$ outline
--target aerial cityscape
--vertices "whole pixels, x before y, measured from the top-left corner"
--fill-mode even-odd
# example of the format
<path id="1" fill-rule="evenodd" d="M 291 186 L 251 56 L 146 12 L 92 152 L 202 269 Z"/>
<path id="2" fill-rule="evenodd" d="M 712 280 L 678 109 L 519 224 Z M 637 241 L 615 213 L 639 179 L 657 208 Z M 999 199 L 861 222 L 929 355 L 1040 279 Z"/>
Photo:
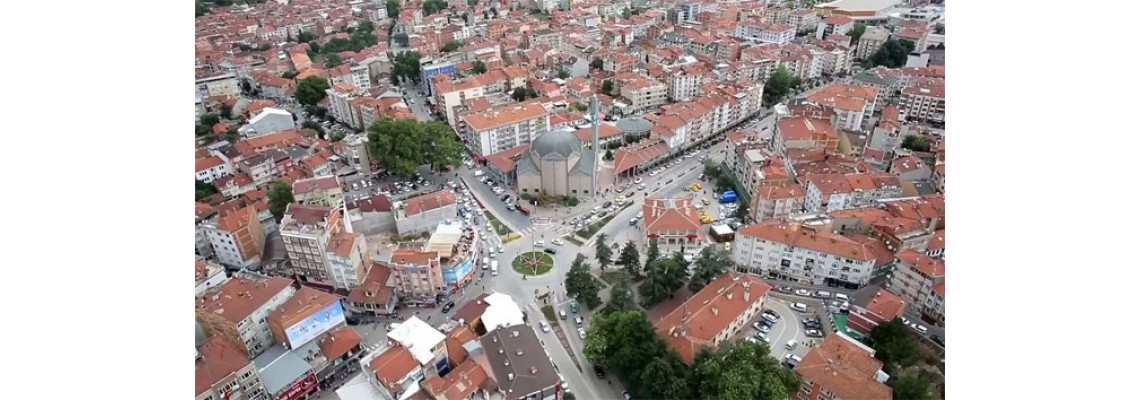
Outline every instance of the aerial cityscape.
<path id="1" fill-rule="evenodd" d="M 752 400 L 917 400 L 945 398 L 945 8 L 942 0 L 195 0 L 195 396 L 197 400 L 729 399 Z"/>

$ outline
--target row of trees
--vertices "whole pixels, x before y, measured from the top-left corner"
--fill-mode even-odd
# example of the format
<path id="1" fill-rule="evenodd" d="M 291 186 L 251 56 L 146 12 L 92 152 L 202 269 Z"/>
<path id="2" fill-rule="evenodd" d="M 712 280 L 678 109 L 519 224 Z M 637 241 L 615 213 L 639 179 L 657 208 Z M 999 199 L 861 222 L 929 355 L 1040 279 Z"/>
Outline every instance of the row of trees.
<path id="1" fill-rule="evenodd" d="M 420 74 L 420 64 L 421 54 L 417 51 L 407 51 L 396 54 L 393 62 L 393 67 L 391 75 L 392 84 L 399 84 L 400 78 L 418 83 L 421 79 Z"/>
<path id="2" fill-rule="evenodd" d="M 887 383 L 892 389 L 894 399 L 907 400 L 928 400 L 936 398 L 931 382 L 943 379 L 939 371 L 924 365 L 916 346 L 916 340 L 908 327 L 900 319 L 896 318 L 890 322 L 878 325 L 872 330 L 871 335 L 876 351 L 874 356 L 884 362 L 883 371 L 892 376 Z"/>
<path id="3" fill-rule="evenodd" d="M 771 357 L 767 345 L 742 341 L 724 344 L 716 352 L 706 347 L 700 350 L 691 365 L 686 365 L 678 353 L 668 347 L 665 341 L 656 331 L 644 312 L 636 310 L 607 311 L 594 316 L 585 338 L 584 353 L 589 362 L 609 369 L 630 385 L 631 391 L 639 398 L 668 399 L 786 399 L 788 394 L 801 385 L 798 376 Z"/>
<path id="4" fill-rule="evenodd" d="M 412 175 L 419 166 L 427 164 L 435 171 L 446 171 L 449 166 L 459 165 L 462 155 L 463 148 L 458 142 L 451 128 L 443 122 L 437 121 L 422 122 L 410 119 L 399 119 L 385 118 L 373 123 L 369 128 L 369 151 L 390 174 L 407 177 Z"/>
<path id="5" fill-rule="evenodd" d="M 350 38 L 346 39 L 342 38 L 334 38 L 327 41 L 322 45 L 313 42 L 309 42 L 310 50 L 315 53 L 320 53 L 326 55 L 349 51 L 359 52 L 366 48 L 376 45 L 378 40 L 374 33 L 375 25 L 370 21 L 364 20 L 358 22 L 355 28 L 346 28 L 345 31 L 351 33 Z"/>

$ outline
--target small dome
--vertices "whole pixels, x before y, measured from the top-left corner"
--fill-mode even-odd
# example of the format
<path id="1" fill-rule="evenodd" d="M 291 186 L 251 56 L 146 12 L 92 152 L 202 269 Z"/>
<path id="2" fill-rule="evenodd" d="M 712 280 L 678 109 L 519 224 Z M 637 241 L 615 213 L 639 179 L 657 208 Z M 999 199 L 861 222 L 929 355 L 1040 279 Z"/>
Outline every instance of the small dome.
<path id="1" fill-rule="evenodd" d="M 563 158 L 567 158 L 574 154 L 581 152 L 582 142 L 574 132 L 566 130 L 557 130 L 545 133 L 539 136 L 531 143 L 530 150 L 535 153 L 541 158 L 546 158 L 549 156 L 559 156 Z"/>
<path id="2" fill-rule="evenodd" d="M 652 124 L 648 121 L 640 117 L 627 117 L 616 122 L 616 127 L 626 135 L 634 136 L 646 134 L 651 130 Z"/>

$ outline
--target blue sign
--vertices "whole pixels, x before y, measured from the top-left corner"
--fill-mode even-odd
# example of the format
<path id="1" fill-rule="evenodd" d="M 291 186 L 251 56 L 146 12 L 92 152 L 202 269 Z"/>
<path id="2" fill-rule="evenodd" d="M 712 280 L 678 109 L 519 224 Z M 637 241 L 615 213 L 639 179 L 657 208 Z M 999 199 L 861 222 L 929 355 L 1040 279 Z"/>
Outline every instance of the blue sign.
<path id="1" fill-rule="evenodd" d="M 451 77 L 455 77 L 456 69 L 454 64 L 445 64 L 441 65 L 421 65 L 421 81 L 426 89 L 427 95 L 433 95 L 434 89 L 431 83 L 434 76 L 438 75 L 445 74 Z"/>
<path id="2" fill-rule="evenodd" d="M 450 286 L 456 285 L 470 278 L 474 270 L 474 264 L 472 259 L 467 259 L 448 268 L 443 268 L 442 273 L 445 285 Z"/>
<path id="3" fill-rule="evenodd" d="M 343 309 L 340 302 L 338 301 L 329 305 L 300 322 L 290 327 L 286 328 L 285 333 L 291 349 L 295 349 L 307 343 L 322 334 L 337 326 L 345 323 L 345 318 Z"/>

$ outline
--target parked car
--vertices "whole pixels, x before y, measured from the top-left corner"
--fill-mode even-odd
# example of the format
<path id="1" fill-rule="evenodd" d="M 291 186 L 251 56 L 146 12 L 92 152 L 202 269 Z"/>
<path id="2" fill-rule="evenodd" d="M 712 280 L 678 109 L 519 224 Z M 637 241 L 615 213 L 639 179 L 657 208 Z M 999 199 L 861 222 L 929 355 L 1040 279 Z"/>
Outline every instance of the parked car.
<path id="1" fill-rule="evenodd" d="M 564 241 L 558 238 L 554 238 L 556 239 L 552 239 L 551 243 L 555 245 L 560 245 L 558 246 L 564 245 Z"/>
<path id="2" fill-rule="evenodd" d="M 914 329 L 920 332 L 921 333 L 927 333 L 928 329 L 928 328 L 924 326 L 917 323 L 914 323 L 910 326 Z"/>
<path id="3" fill-rule="evenodd" d="M 809 337 L 813 337 L 817 338 L 819 337 L 823 337 L 823 336 L 822 332 L 816 329 L 808 329 L 806 330 L 805 331 L 805 335 Z"/>
<path id="4" fill-rule="evenodd" d="M 447 313 L 452 309 L 456 306 L 455 305 L 454 301 L 450 301 L 442 307 L 442 311 L 443 313 Z"/>
<path id="5" fill-rule="evenodd" d="M 580 338 L 584 340 L 586 335 L 586 330 L 583 328 L 578 328 L 577 331 L 579 335 Z"/>
<path id="6" fill-rule="evenodd" d="M 816 297 L 823 298 L 831 298 L 831 293 L 827 291 L 823 290 L 820 290 L 815 292 Z"/>
<path id="7" fill-rule="evenodd" d="M 940 336 L 936 335 L 930 335 L 931 340 L 938 344 L 940 346 L 945 347 L 944 340 Z"/>
<path id="8" fill-rule="evenodd" d="M 600 367 L 595 365 L 593 368 L 596 376 L 599 379 L 605 379 L 606 375 L 604 370 Z"/>
<path id="9" fill-rule="evenodd" d="M 803 303 L 792 303 L 791 306 L 792 309 L 799 312 L 807 312 L 807 305 Z"/>
<path id="10" fill-rule="evenodd" d="M 569 306 L 571 313 L 578 313 L 578 306 L 576 302 L 571 302 Z"/>
<path id="11" fill-rule="evenodd" d="M 811 292 L 809 290 L 803 289 L 796 289 L 794 293 L 797 295 L 802 296 L 811 296 Z"/>
<path id="12" fill-rule="evenodd" d="M 584 319 L 580 315 L 575 317 L 575 324 L 580 327 L 584 325 Z"/>
<path id="13" fill-rule="evenodd" d="M 540 321 L 540 327 L 543 332 L 550 332 L 551 330 L 551 328 L 549 324 L 545 321 Z"/>

